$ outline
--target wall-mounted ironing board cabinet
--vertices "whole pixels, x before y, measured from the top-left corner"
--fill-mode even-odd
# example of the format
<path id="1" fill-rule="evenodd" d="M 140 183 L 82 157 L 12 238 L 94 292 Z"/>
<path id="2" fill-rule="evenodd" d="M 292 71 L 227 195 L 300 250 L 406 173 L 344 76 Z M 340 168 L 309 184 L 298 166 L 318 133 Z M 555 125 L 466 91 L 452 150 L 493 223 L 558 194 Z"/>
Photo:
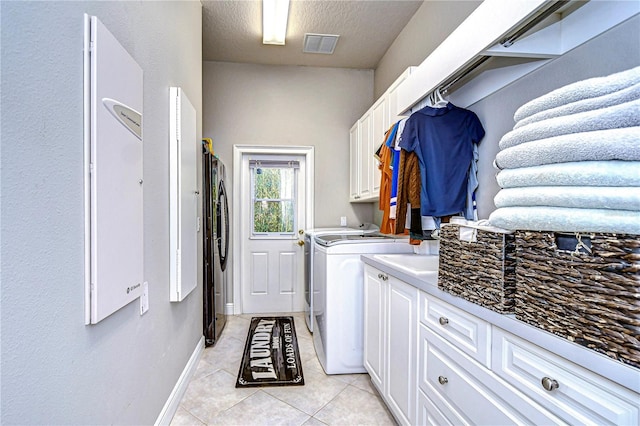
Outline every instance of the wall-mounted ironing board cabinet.
<path id="1" fill-rule="evenodd" d="M 84 101 L 85 117 L 84 121 L 85 181 L 85 324 L 95 324 L 141 296 L 144 283 L 143 228 L 143 150 L 142 127 L 143 95 L 143 70 L 115 38 L 97 18 L 85 15 L 84 66 Z"/>
<path id="2" fill-rule="evenodd" d="M 197 170 L 198 154 L 202 142 L 196 137 L 196 111 L 182 89 L 177 87 L 170 87 L 170 135 L 169 139 L 170 153 L 170 171 L 169 175 L 170 183 L 170 302 L 180 302 L 197 287 L 197 236 L 199 225 L 198 211 L 199 194 L 197 178 Z"/>
<path id="3" fill-rule="evenodd" d="M 485 0 L 481 5 L 422 62 L 398 88 L 397 105 L 397 115 L 405 115 L 422 100 L 437 89 L 446 91 L 450 101 L 460 107 L 467 107 L 561 55 L 640 13 L 640 1 L 571 0 L 567 1 L 533 0 Z"/>

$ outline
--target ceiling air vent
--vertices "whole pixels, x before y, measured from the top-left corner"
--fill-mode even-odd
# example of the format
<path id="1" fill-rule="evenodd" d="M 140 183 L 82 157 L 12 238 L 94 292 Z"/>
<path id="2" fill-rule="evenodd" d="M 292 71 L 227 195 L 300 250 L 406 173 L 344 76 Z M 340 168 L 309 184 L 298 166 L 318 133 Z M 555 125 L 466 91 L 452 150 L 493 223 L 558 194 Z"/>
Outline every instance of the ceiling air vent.
<path id="1" fill-rule="evenodd" d="M 318 34 L 314 34 L 306 33 L 304 39 L 304 43 L 303 52 L 308 53 L 331 54 L 333 53 L 339 37 L 339 35 Z"/>

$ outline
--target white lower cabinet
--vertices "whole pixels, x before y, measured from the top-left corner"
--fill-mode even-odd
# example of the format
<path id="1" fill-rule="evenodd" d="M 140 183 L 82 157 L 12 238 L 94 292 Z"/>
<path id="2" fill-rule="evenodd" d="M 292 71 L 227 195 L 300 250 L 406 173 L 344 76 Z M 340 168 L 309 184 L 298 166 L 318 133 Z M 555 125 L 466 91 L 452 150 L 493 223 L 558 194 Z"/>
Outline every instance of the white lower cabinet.
<path id="1" fill-rule="evenodd" d="M 504 425 L 519 424 L 557 424 L 561 422 L 547 411 L 504 382 L 488 369 L 471 359 L 425 326 L 421 324 L 419 336 L 419 368 L 418 373 L 420 390 L 430 397 L 434 405 L 452 424 Z"/>
<path id="2" fill-rule="evenodd" d="M 387 343 L 387 374 L 385 378 L 388 383 L 386 397 L 390 409 L 401 424 L 415 424 L 416 408 L 416 361 L 418 289 L 393 277 L 389 276 L 387 328 L 388 332 Z"/>
<path id="3" fill-rule="evenodd" d="M 421 390 L 418 390 L 418 394 L 417 407 L 418 411 L 417 416 L 417 424 L 421 425 L 440 426 L 446 425 L 450 426 L 454 425 L 433 403 Z"/>
<path id="4" fill-rule="evenodd" d="M 547 351 L 495 326 L 494 336 L 493 369 L 496 373 L 570 424 L 621 425 L 640 425 L 640 398 L 638 394 L 584 368 Z M 640 381 L 640 374 L 631 370 L 629 374 L 637 374 Z"/>
<path id="5" fill-rule="evenodd" d="M 364 365 L 370 376 L 372 382 L 376 387 L 381 395 L 384 395 L 386 391 L 384 377 L 386 371 L 385 366 L 386 359 L 385 355 L 386 345 L 385 341 L 386 337 L 385 333 L 387 292 L 388 286 L 387 282 L 382 280 L 383 274 L 376 269 L 366 266 L 365 271 L 364 287 L 363 291 L 364 295 L 364 317 L 365 321 L 364 340 L 364 352 L 365 354 Z"/>
<path id="6" fill-rule="evenodd" d="M 637 393 L 591 371 L 527 341 L 369 265 L 365 265 L 365 331 L 365 366 L 384 401 L 399 424 L 424 425 L 593 424 L 640 425 L 640 397 Z M 603 357 L 603 362 L 614 362 Z"/>
<path id="7" fill-rule="evenodd" d="M 366 265 L 364 284 L 364 318 L 365 322 L 364 339 L 364 365 L 377 389 L 398 422 L 404 425 L 414 425 L 416 420 L 416 358 L 417 354 L 418 292 L 416 288 L 374 268 Z"/>

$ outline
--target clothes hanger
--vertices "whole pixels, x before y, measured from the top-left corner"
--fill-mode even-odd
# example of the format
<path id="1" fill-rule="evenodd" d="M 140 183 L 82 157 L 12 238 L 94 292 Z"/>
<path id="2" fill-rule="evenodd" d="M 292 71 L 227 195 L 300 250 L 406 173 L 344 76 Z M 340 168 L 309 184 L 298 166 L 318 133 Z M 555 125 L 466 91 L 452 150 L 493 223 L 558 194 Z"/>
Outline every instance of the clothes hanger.
<path id="1" fill-rule="evenodd" d="M 447 106 L 449 102 L 443 97 L 440 88 L 437 88 L 432 94 L 435 102 L 432 103 L 433 107 L 438 108 L 442 108 Z"/>

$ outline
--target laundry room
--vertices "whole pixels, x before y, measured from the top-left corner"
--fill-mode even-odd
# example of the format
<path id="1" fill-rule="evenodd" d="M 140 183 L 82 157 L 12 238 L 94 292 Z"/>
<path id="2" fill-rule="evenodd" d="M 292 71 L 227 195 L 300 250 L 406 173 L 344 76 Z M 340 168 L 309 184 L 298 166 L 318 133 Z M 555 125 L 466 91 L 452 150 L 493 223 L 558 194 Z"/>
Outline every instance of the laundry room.
<path id="1" fill-rule="evenodd" d="M 640 0 L 369 0 L 1 1 L 0 5 L 1 151 L 1 361 L 0 424 L 410 424 L 636 424 L 640 423 L 640 191 Z M 285 12 L 280 31 L 268 32 L 269 5 Z"/>

